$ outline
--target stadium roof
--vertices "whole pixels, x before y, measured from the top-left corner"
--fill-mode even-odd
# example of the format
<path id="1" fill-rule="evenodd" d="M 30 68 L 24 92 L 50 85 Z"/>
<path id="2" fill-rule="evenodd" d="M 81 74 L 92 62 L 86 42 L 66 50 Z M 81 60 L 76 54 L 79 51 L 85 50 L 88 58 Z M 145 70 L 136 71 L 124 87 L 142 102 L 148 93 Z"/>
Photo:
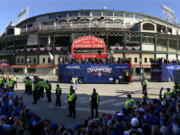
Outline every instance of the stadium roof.
<path id="1" fill-rule="evenodd" d="M 178 24 L 174 24 L 160 18 L 149 15 L 143 13 L 139 13 L 130 11 L 125 11 L 115 10 L 99 9 L 94 10 L 90 9 L 82 9 L 80 10 L 72 10 L 66 11 L 52 12 L 39 15 L 28 18 L 25 20 L 21 22 L 16 25 L 17 26 L 21 25 L 21 24 L 26 22 L 27 21 L 34 19 L 37 17 L 39 17 L 49 15 L 58 13 L 73 12 L 84 12 L 82 11 L 91 12 L 95 12 L 99 11 L 103 12 L 101 11 L 111 12 L 115 12 L 128 13 L 132 14 L 139 15 L 155 20 L 163 22 L 176 27 L 180 28 L 180 25 Z"/>

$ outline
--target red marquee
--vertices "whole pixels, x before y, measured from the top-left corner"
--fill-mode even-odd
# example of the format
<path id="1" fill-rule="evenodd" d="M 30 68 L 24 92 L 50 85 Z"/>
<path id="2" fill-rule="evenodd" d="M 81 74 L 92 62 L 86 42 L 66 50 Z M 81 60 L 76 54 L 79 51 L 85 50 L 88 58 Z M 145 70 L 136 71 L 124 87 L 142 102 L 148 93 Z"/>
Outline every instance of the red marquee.
<path id="1" fill-rule="evenodd" d="M 105 43 L 103 39 L 93 36 L 83 36 L 74 40 L 71 48 L 71 53 L 73 57 L 78 58 L 106 58 L 106 55 L 107 51 Z"/>

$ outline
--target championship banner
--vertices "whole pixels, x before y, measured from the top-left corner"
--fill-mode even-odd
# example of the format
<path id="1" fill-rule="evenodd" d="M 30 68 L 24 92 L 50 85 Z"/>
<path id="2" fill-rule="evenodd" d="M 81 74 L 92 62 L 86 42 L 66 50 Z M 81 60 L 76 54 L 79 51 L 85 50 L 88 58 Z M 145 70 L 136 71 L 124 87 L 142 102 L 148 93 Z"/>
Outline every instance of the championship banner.
<path id="1" fill-rule="evenodd" d="M 140 46 L 134 46 L 132 47 L 136 50 L 140 50 Z"/>
<path id="2" fill-rule="evenodd" d="M 55 47 L 56 50 L 59 51 L 63 48 L 61 47 Z"/>
<path id="3" fill-rule="evenodd" d="M 52 47 L 47 47 L 47 50 L 50 51 L 52 50 Z"/>
<path id="4" fill-rule="evenodd" d="M 132 50 L 134 48 L 130 46 L 125 47 L 128 49 L 126 50 Z"/>
<path id="5" fill-rule="evenodd" d="M 24 49 L 20 49 L 21 52 L 24 52 Z"/>
<path id="6" fill-rule="evenodd" d="M 27 52 L 30 52 L 31 50 L 31 48 L 27 48 Z"/>
<path id="7" fill-rule="evenodd" d="M 37 51 L 37 48 L 32 48 L 33 51 Z"/>
<path id="8" fill-rule="evenodd" d="M 124 47 L 122 46 L 117 46 L 118 51 L 119 50 L 123 50 Z"/>
<path id="9" fill-rule="evenodd" d="M 117 47 L 115 46 L 111 46 L 110 49 L 112 50 L 116 50 Z"/>
<path id="10" fill-rule="evenodd" d="M 47 49 L 44 47 L 39 49 L 41 50 L 39 51 L 45 51 Z"/>

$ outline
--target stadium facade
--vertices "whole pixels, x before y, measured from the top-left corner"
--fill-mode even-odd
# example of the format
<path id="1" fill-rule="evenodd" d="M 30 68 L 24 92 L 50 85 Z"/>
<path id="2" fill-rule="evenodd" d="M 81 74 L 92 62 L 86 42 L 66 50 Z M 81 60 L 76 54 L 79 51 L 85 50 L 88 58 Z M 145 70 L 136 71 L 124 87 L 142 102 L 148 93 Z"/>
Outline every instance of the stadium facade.
<path id="1" fill-rule="evenodd" d="M 122 58 L 131 58 L 133 67 L 133 73 L 135 74 L 139 72 L 142 67 L 146 73 L 150 70 L 150 59 L 159 58 L 163 58 L 171 60 L 176 60 L 180 59 L 180 26 L 150 15 L 146 15 L 141 13 L 102 9 L 104 10 L 81 10 L 58 12 L 44 14 L 32 17 L 20 22 L 14 26 L 10 25 L 7 27 L 6 31 L 0 38 L 0 60 L 3 59 L 8 60 L 11 66 L 10 67 L 14 73 L 36 73 L 44 75 L 47 74 L 56 74 L 58 62 L 63 59 L 68 59 L 74 39 L 84 36 L 95 36 L 104 39 L 107 48 L 107 52 L 111 54 L 115 59 Z"/>

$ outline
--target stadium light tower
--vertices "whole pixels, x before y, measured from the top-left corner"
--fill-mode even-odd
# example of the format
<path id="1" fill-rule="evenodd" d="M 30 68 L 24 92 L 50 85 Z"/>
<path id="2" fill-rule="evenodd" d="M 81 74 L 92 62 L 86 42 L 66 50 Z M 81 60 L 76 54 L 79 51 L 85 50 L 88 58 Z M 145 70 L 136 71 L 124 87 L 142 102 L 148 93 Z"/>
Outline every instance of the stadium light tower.
<path id="1" fill-rule="evenodd" d="M 17 18 L 18 17 L 19 18 L 18 23 L 28 18 L 29 16 L 29 7 L 28 7 L 24 9 L 18 14 Z"/>
<path id="2" fill-rule="evenodd" d="M 161 7 L 162 11 L 162 15 L 163 19 L 164 19 L 172 23 L 176 23 L 175 24 L 177 23 L 177 19 L 175 15 L 175 12 L 169 7 L 165 5 L 162 5 Z"/>

